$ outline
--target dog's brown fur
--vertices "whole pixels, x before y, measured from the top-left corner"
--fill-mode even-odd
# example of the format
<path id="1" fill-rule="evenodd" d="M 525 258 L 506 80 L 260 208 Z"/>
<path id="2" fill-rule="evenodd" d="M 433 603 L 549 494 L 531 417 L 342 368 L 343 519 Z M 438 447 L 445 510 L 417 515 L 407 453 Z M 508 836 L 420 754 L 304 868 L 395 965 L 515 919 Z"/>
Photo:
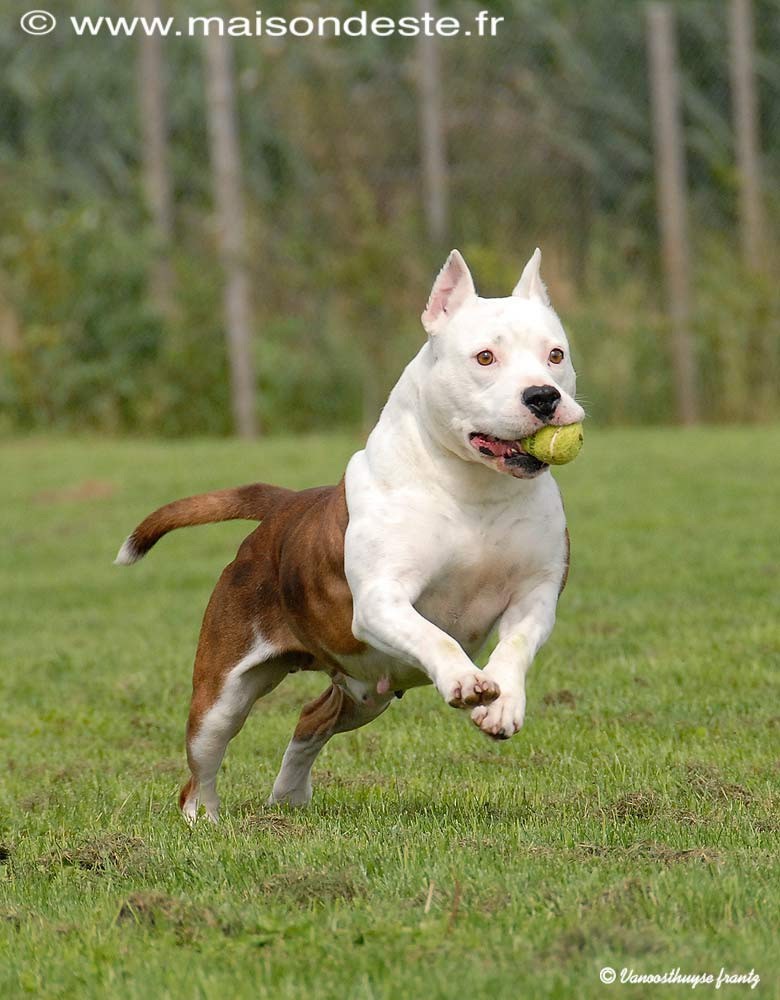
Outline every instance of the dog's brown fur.
<path id="1" fill-rule="evenodd" d="M 155 511 L 136 528 L 129 540 L 138 559 L 167 532 L 180 527 L 239 518 L 262 520 L 260 525 L 243 541 L 234 560 L 223 571 L 208 604 L 202 624 L 194 668 L 192 698 L 187 729 L 189 747 L 203 717 L 219 698 L 226 677 L 260 636 L 275 649 L 272 665 L 290 670 L 319 669 L 332 673 L 341 669 L 331 654 L 354 654 L 365 648 L 352 634 L 352 597 L 344 574 L 344 536 L 348 518 L 343 481 L 337 485 L 296 492 L 265 484 L 255 484 L 178 500 Z M 301 741 L 351 728 L 353 704 L 340 688 L 331 685 L 321 697 L 304 708 L 295 735 Z M 192 780 L 181 790 L 180 803 L 185 802 Z M 196 761 L 190 761 L 196 774 Z"/>

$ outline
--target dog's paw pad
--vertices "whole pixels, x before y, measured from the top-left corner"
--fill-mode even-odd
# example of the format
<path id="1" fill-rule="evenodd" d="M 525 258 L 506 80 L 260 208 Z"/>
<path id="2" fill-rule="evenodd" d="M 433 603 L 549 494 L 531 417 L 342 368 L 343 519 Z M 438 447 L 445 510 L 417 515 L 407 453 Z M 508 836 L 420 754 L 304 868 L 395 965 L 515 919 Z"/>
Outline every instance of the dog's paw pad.
<path id="1" fill-rule="evenodd" d="M 488 705 L 482 705 L 474 709 L 471 715 L 472 722 L 486 735 L 495 740 L 507 740 L 522 728 L 525 710 L 525 701 L 524 697 L 509 695 L 503 695 Z"/>
<path id="2" fill-rule="evenodd" d="M 496 700 L 500 695 L 500 689 L 494 681 L 481 671 L 474 671 L 473 673 L 462 675 L 452 680 L 443 693 L 448 704 L 457 708 L 464 708 L 487 705 Z"/>

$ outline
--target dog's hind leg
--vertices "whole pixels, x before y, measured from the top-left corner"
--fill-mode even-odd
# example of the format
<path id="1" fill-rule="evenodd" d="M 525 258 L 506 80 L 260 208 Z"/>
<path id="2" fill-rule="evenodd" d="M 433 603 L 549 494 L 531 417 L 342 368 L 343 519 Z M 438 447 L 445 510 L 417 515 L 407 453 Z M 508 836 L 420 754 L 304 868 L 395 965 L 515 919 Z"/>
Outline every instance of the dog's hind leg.
<path id="1" fill-rule="evenodd" d="M 368 686 L 347 678 L 340 678 L 316 699 L 304 706 L 292 738 L 286 749 L 268 804 L 284 803 L 293 806 L 308 805 L 312 796 L 311 770 L 316 758 L 329 739 L 335 734 L 356 729 L 374 720 L 387 708 L 394 696 L 390 693 L 385 695 L 369 693 Z"/>
<path id="2" fill-rule="evenodd" d="M 204 806 L 208 819 L 217 822 L 219 803 L 216 788 L 216 777 L 229 742 L 241 729 L 255 701 L 275 688 L 293 666 L 290 657 L 276 655 L 266 642 L 258 641 L 238 663 L 223 673 L 209 669 L 207 664 L 197 669 L 187 730 L 187 755 L 192 777 L 181 790 L 179 804 L 186 819 L 192 822 L 197 818 L 200 805 Z"/>

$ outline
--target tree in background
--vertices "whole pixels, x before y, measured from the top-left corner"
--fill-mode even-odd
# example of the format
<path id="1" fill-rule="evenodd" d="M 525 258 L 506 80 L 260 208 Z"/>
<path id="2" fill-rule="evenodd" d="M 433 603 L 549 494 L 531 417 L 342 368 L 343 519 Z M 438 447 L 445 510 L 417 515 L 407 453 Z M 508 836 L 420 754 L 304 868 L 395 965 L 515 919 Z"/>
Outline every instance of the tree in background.
<path id="1" fill-rule="evenodd" d="M 159 34 L 141 33 L 138 40 L 138 105 L 141 136 L 141 156 L 144 190 L 153 238 L 153 244 L 150 262 L 150 290 L 152 301 L 162 317 L 171 322 L 175 316 L 175 286 L 171 255 L 174 233 L 174 226 L 168 126 L 167 90 L 165 79 L 164 40 Z M 139 0 L 139 10 L 150 22 L 161 15 L 160 0 Z"/>
<path id="2" fill-rule="evenodd" d="M 231 399 L 235 429 L 241 437 L 252 438 L 258 432 L 255 401 L 256 383 L 252 350 L 252 315 L 242 187 L 242 170 L 230 44 L 230 39 L 212 32 L 205 40 L 207 111 L 214 182 L 219 247 L 224 280 L 224 317 L 230 374 Z"/>
<path id="3" fill-rule="evenodd" d="M 140 38 L 77 38 L 60 33 L 26 40 L 7 18 L 0 25 L 0 427 L 52 427 L 168 433 L 229 433 L 234 426 L 224 315 L 224 243 L 216 230 L 202 38 L 169 38 L 161 46 L 171 87 L 156 90 L 156 111 L 143 111 L 139 91 Z M 465 250 L 485 294 L 505 294 L 532 247 L 543 245 L 547 283 L 572 332 L 589 409 L 602 422 L 673 420 L 673 383 L 661 282 L 644 6 L 633 1 L 507 0 L 484 5 L 507 19 L 495 39 L 440 39 L 441 125 L 447 136 L 448 242 Z M 394 37 L 358 39 L 234 39 L 235 100 L 243 173 L 243 207 L 234 212 L 245 232 L 246 251 L 232 256 L 243 269 L 253 304 L 243 315 L 252 357 L 239 369 L 249 382 L 265 430 L 278 431 L 370 422 L 405 361 L 422 340 L 418 316 L 443 251 L 426 218 L 421 150 L 418 49 L 413 40 Z M 728 0 L 689 0 L 676 4 L 694 301 L 690 327 L 700 368 L 702 409 L 710 419 L 752 419 L 758 414 L 739 385 L 763 391 L 762 416 L 777 416 L 778 294 L 766 276 L 746 274 L 739 257 L 739 190 L 744 171 L 735 160 Z M 771 56 L 780 44 L 780 0 L 754 0 L 754 61 L 767 268 L 773 274 L 780 166 L 780 66 Z M 150 181 L 166 161 L 175 226 Z M 438 0 L 441 12 L 472 18 L 481 4 Z M 268 2 L 263 14 L 312 14 L 310 5 Z M 172 312 L 157 292 L 159 261 L 167 261 Z M 191 14 L 199 4 L 159 0 L 163 13 Z M 85 13 L 83 0 L 61 0 L 58 17 Z M 351 0 L 332 0 L 327 13 L 346 15 L 361 8 Z M 382 13 L 414 13 L 413 0 L 392 0 Z M 256 4 L 235 0 L 229 9 L 253 17 Z M 107 1 L 94 14 L 129 14 Z"/>

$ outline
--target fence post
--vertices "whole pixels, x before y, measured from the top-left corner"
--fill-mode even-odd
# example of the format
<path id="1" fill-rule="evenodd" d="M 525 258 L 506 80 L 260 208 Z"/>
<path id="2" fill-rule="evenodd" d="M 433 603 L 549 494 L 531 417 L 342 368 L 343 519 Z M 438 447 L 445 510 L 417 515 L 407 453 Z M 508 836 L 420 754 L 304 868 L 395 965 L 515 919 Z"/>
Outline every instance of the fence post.
<path id="1" fill-rule="evenodd" d="M 251 438 L 258 433 L 255 399 L 256 386 L 252 349 L 252 329 L 249 279 L 242 193 L 240 150 L 230 44 L 230 39 L 210 31 L 205 40 L 205 53 L 207 112 L 219 239 L 219 248 L 224 274 L 224 311 L 231 384 L 231 399 L 235 428 L 240 437 Z"/>
<path id="2" fill-rule="evenodd" d="M 423 181 L 423 192 L 426 223 L 429 237 L 437 246 L 443 243 L 447 237 L 449 227 L 448 180 L 445 128 L 442 103 L 440 44 L 439 38 L 422 33 L 418 35 L 416 63 L 417 67 L 418 111 Z M 420 18 L 427 14 L 436 16 L 436 0 L 416 0 L 416 13 Z"/>
<path id="3" fill-rule="evenodd" d="M 694 341 L 690 329 L 690 259 L 687 226 L 686 183 L 684 149 L 680 109 L 680 93 L 674 13 L 668 3 L 654 2 L 647 5 L 647 37 L 654 131 L 657 186 L 657 207 L 667 294 L 668 311 L 671 325 L 673 368 L 677 416 L 681 424 L 692 425 L 699 420 L 698 383 Z"/>

